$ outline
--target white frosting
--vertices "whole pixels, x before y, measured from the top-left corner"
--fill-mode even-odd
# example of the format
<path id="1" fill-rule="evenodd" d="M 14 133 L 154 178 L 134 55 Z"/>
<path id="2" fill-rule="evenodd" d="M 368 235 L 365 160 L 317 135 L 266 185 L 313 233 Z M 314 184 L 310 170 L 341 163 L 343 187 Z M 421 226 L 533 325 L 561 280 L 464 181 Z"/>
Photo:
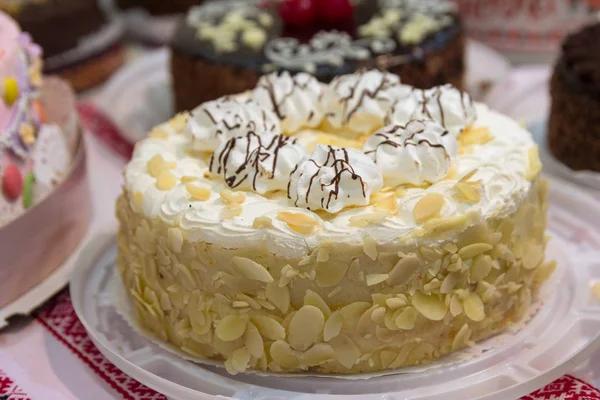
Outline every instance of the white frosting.
<path id="1" fill-rule="evenodd" d="M 474 122 L 477 117 L 476 109 L 471 97 L 466 93 L 448 84 L 425 90 L 418 90 L 414 91 L 418 102 L 418 106 L 412 116 L 413 119 L 432 119 L 438 122 L 455 135 Z M 396 116 L 392 115 L 392 120 L 397 123 L 399 117 L 398 110 Z"/>
<path id="2" fill-rule="evenodd" d="M 371 194 L 382 188 L 383 179 L 380 171 L 371 159 L 364 154 L 354 149 L 335 149 L 330 146 L 317 145 L 313 153 L 303 158 L 291 175 L 288 195 L 296 207 L 307 208 L 311 210 L 324 210 L 332 213 L 336 213 L 349 206 L 364 206 L 369 204 Z"/>
<path id="3" fill-rule="evenodd" d="M 234 137 L 243 136 L 250 132 L 260 134 L 267 133 L 280 134 L 279 120 L 275 114 L 266 108 L 259 105 L 252 101 L 241 102 L 231 97 L 224 97 L 219 99 L 202 104 L 193 110 L 185 128 L 185 133 L 192 141 L 192 148 L 201 151 L 213 151 L 221 144 Z"/>
<path id="4" fill-rule="evenodd" d="M 252 96 L 255 102 L 264 106 L 268 106 L 281 120 L 281 129 L 285 132 L 294 132 L 302 128 L 313 128 L 321 124 L 324 116 L 324 112 L 321 102 L 321 98 L 323 94 L 323 86 L 311 75 L 304 73 L 300 73 L 293 76 L 286 71 L 279 74 L 275 73 L 262 76 Z"/>
<path id="5" fill-rule="evenodd" d="M 327 120 L 333 127 L 338 129 L 342 128 L 362 133 L 371 132 L 383 126 L 385 118 L 391 110 L 393 105 L 400 100 L 408 97 L 412 90 L 409 86 L 401 85 L 398 76 L 390 73 L 371 70 L 364 72 L 359 72 L 349 75 L 338 76 L 330 84 L 325 91 L 323 103 L 327 112 Z"/>
<path id="6" fill-rule="evenodd" d="M 483 219 L 506 216 L 515 211 L 529 192 L 531 184 L 527 177 L 529 166 L 528 152 L 534 144 L 529 133 L 511 119 L 488 109 L 483 105 L 475 105 L 478 117 L 473 128 L 489 127 L 491 140 L 481 145 L 476 145 L 456 157 L 456 170 L 453 177 L 438 181 L 425 188 L 409 188 L 396 200 L 398 211 L 381 222 L 358 228 L 349 222 L 352 217 L 374 213 L 374 207 L 364 200 L 371 192 L 377 189 L 374 185 L 381 176 L 372 160 L 368 156 L 356 151 L 351 151 L 350 163 L 370 186 L 363 197 L 358 186 L 343 186 L 343 190 L 367 206 L 348 207 L 335 214 L 330 213 L 325 221 L 321 213 L 295 206 L 284 191 L 271 192 L 268 196 L 248 191 L 240 214 L 232 218 L 222 219 L 221 212 L 226 205 L 219 197 L 220 191 L 228 187 L 221 177 L 207 181 L 203 177 L 208 168 L 207 157 L 203 160 L 188 153 L 194 144 L 194 138 L 184 135 L 172 135 L 165 139 L 146 139 L 138 143 L 132 159 L 125 171 L 125 188 L 133 199 L 135 192 L 143 195 L 142 213 L 150 218 L 159 218 L 170 223 L 177 220 L 187 239 L 193 241 L 204 241 L 228 248 L 232 247 L 265 245 L 273 254 L 288 257 L 301 257 L 327 240 L 359 245 L 367 234 L 381 246 L 401 240 L 411 246 L 412 234 L 422 226 L 414 220 L 413 211 L 416 202 L 428 193 L 441 193 L 445 201 L 439 217 L 449 218 L 467 214 Z M 177 166 L 171 171 L 178 183 L 171 190 L 161 191 L 156 187 L 156 179 L 149 174 L 147 162 L 158 153 L 168 162 L 176 160 Z M 282 210 L 306 214 L 318 222 L 319 228 L 309 235 L 303 235 L 291 229 L 277 214 Z M 475 202 L 466 202 L 455 196 L 457 179 L 477 169 L 477 173 L 470 180 L 480 182 L 481 198 Z M 193 176 L 201 178 L 198 184 L 212 187 L 210 198 L 203 201 L 195 200 L 185 191 L 185 184 L 180 181 L 183 176 Z M 272 226 L 253 229 L 254 218 L 263 216 L 271 218 Z M 420 244 L 437 243 L 434 239 L 420 238 Z M 312 205 L 314 195 L 324 193 L 316 187 L 314 193 L 309 199 Z M 368 162 L 355 162 L 354 154 Z M 306 191 L 306 185 L 297 187 Z M 338 195 L 340 202 L 345 201 Z"/>
<path id="7" fill-rule="evenodd" d="M 363 151 L 370 156 L 383 172 L 385 186 L 396 186 L 402 184 L 422 185 L 426 183 L 435 183 L 446 177 L 453 163 L 456 159 L 458 151 L 458 143 L 455 137 L 435 121 L 427 120 L 423 121 L 413 120 L 404 126 L 398 125 L 384 128 L 371 136 L 364 145 Z"/>
<path id="8" fill-rule="evenodd" d="M 307 153 L 306 149 L 297 140 L 281 135 L 264 134 L 261 136 L 251 133 L 245 136 L 233 138 L 218 147 L 211 159 L 210 170 L 213 174 L 221 175 L 230 188 L 252 190 L 262 194 L 273 191 L 287 189 L 291 173 L 298 163 Z"/>

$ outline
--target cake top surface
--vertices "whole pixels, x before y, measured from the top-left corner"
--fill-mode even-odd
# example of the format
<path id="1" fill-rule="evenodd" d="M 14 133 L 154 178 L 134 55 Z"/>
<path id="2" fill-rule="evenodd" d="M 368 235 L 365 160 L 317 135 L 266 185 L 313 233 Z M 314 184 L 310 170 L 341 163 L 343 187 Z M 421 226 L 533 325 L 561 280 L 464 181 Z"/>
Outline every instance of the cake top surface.
<path id="1" fill-rule="evenodd" d="M 596 23 L 588 26 L 566 38 L 562 46 L 563 52 L 562 59 L 564 63 L 565 71 L 564 71 L 577 87 L 583 90 L 600 95 L 600 23 Z"/>
<path id="2" fill-rule="evenodd" d="M 194 110 L 154 129 L 148 138 L 138 143 L 132 159 L 125 170 L 125 187 L 134 210 L 182 228 L 189 241 L 204 241 L 226 247 L 249 247 L 266 243 L 274 254 L 301 255 L 325 242 L 362 243 L 369 237 L 380 245 L 409 243 L 414 240 L 439 241 L 483 218 L 499 218 L 513 212 L 523 199 L 541 168 L 536 148 L 529 134 L 514 121 L 472 101 L 468 95 L 449 85 L 421 91 L 401 84 L 397 76 L 377 71 L 365 71 L 339 77 L 326 86 L 307 74 L 272 74 L 264 76 L 253 91 L 237 97 L 227 97 L 203 104 Z"/>
<path id="3" fill-rule="evenodd" d="M 427 51 L 440 49 L 460 31 L 457 15 L 453 5 L 450 1 L 422 0 L 359 0 L 352 2 L 345 0 L 336 1 L 332 9 L 319 10 L 318 4 L 330 4 L 326 2 L 287 0 L 279 4 L 279 11 L 274 5 L 266 6 L 261 1 L 228 0 L 207 2 L 190 10 L 185 21 L 181 25 L 173 42 L 173 47 L 189 56 L 198 56 L 265 72 L 280 70 L 302 71 L 317 75 L 331 77 L 354 71 L 360 67 L 372 66 L 376 63 L 384 64 L 388 67 L 422 59 Z M 305 10 L 301 4 L 309 4 L 310 11 Z"/>

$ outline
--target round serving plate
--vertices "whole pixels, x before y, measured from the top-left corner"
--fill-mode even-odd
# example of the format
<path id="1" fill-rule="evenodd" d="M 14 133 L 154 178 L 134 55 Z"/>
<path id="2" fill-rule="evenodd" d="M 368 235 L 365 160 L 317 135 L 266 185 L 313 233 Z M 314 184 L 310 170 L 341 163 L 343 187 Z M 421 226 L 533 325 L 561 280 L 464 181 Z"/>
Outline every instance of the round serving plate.
<path id="1" fill-rule="evenodd" d="M 173 115 L 174 103 L 171 91 L 171 78 L 169 68 L 170 54 L 168 49 L 162 48 L 145 54 L 116 73 L 106 85 L 103 91 L 96 96 L 95 101 L 105 114 L 110 116 L 121 130 L 126 140 L 133 143 L 143 138 L 152 127 L 167 120 Z M 468 41 L 465 55 L 466 67 L 466 74 L 465 78 L 469 92 L 477 99 L 481 99 L 488 88 L 501 81 L 507 76 L 510 70 L 510 64 L 500 53 L 478 42 Z"/>
<path id="2" fill-rule="evenodd" d="M 222 368 L 191 363 L 154 344 L 147 338 L 135 332 L 116 310 L 113 297 L 115 284 L 119 284 L 115 263 L 116 249 L 114 230 L 107 230 L 99 235 L 81 255 L 71 280 L 71 295 L 75 310 L 96 346 L 112 362 L 130 376 L 174 400 L 227 398 L 244 399 L 278 399 L 283 398 L 328 400 L 343 394 L 345 399 L 385 400 L 400 399 L 418 399 L 439 400 L 451 398 L 501 400 L 525 395 L 547 384 L 575 368 L 600 347 L 600 300 L 592 295 L 591 285 L 600 281 L 600 236 L 594 227 L 600 225 L 600 207 L 592 198 L 566 182 L 554 179 L 551 184 L 549 230 L 552 239 L 548 249 L 548 258 L 557 260 L 558 268 L 545 289 L 548 295 L 542 308 L 524 327 L 508 340 L 475 358 L 453 365 L 441 366 L 416 373 L 401 373 L 367 379 L 341 379 L 330 377 L 241 374 L 232 377 Z"/>

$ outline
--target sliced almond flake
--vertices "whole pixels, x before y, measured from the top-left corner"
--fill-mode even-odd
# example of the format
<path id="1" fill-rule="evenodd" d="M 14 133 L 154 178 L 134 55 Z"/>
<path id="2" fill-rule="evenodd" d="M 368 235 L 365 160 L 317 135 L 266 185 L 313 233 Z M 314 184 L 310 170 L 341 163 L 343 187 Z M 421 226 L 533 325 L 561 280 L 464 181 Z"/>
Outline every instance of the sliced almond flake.
<path id="1" fill-rule="evenodd" d="M 406 283 L 411 276 L 421 267 L 421 262 L 417 256 L 413 255 L 409 255 L 404 257 L 400 259 L 392 269 L 388 275 L 387 281 L 388 285 L 393 286 Z"/>
<path id="2" fill-rule="evenodd" d="M 470 293 L 467 298 L 463 302 L 463 308 L 466 316 L 472 320 L 476 322 L 483 321 L 485 314 L 484 305 L 480 297 L 475 293 Z"/>
<path id="3" fill-rule="evenodd" d="M 490 250 L 494 247 L 487 243 L 474 243 L 469 245 L 465 246 L 458 251 L 458 255 L 464 260 L 470 259 L 475 257 Z"/>
<path id="4" fill-rule="evenodd" d="M 327 319 L 331 314 L 331 310 L 327 303 L 323 300 L 321 296 L 315 292 L 311 290 L 307 290 L 303 300 L 303 305 L 311 305 L 319 308 Z"/>
<path id="5" fill-rule="evenodd" d="M 292 348 L 303 351 L 307 350 L 322 334 L 325 322 L 324 316 L 320 309 L 314 306 L 306 305 L 299 309 L 290 322 L 289 328 L 288 341 Z"/>
<path id="6" fill-rule="evenodd" d="M 338 294 L 342 291 L 342 288 L 339 286 L 335 288 L 327 295 L 328 298 L 332 298 Z"/>
<path id="7" fill-rule="evenodd" d="M 252 316 L 251 320 L 258 329 L 262 336 L 270 340 L 282 340 L 286 337 L 285 330 L 281 324 L 274 319 L 270 317 L 257 315 L 258 316 Z"/>
<path id="8" fill-rule="evenodd" d="M 324 326 L 323 337 L 326 342 L 337 336 L 341 331 L 343 325 L 344 319 L 342 315 L 338 310 L 330 315 L 326 322 Z"/>
<path id="9" fill-rule="evenodd" d="M 539 157 L 539 150 L 537 145 L 535 145 L 529 149 L 528 154 L 528 162 L 529 160 L 528 168 L 525 174 L 526 179 L 532 181 L 537 178 L 540 173 L 542 169 L 542 164 Z"/>
<path id="10" fill-rule="evenodd" d="M 163 191 L 168 191 L 172 189 L 177 185 L 177 179 L 172 173 L 168 171 L 163 171 L 158 177 L 156 182 L 156 186 L 158 190 Z"/>
<path id="11" fill-rule="evenodd" d="M 600 301 L 600 282 L 595 282 L 597 283 L 592 284 L 591 289 L 592 292 L 596 299 Z"/>
<path id="12" fill-rule="evenodd" d="M 391 215 L 389 211 L 379 210 L 374 212 L 356 215 L 349 218 L 349 226 L 352 227 L 366 227 L 366 226 L 379 224 L 385 220 L 385 219 Z"/>
<path id="13" fill-rule="evenodd" d="M 241 205 L 237 204 L 229 204 L 222 209 L 221 216 L 222 219 L 230 219 L 238 216 L 242 214 L 243 209 Z"/>
<path id="14" fill-rule="evenodd" d="M 202 188 L 195 185 L 191 183 L 186 183 L 185 185 L 186 189 L 191 196 L 193 200 L 200 201 L 205 201 L 210 199 L 211 194 L 211 190 L 207 188 Z"/>
<path id="15" fill-rule="evenodd" d="M 330 252 L 329 248 L 325 247 L 320 247 L 317 253 L 317 262 L 327 262 L 329 259 L 329 252 Z"/>
<path id="16" fill-rule="evenodd" d="M 253 228 L 256 229 L 264 228 L 268 228 L 272 226 L 272 219 L 268 217 L 264 216 L 260 216 L 262 217 L 256 217 L 253 222 Z"/>
<path id="17" fill-rule="evenodd" d="M 236 271 L 243 276 L 249 279 L 254 280 L 261 282 L 268 283 L 273 282 L 273 278 L 267 270 L 266 268 L 252 260 L 237 256 L 232 257 L 232 262 L 234 266 Z"/>
<path id="18" fill-rule="evenodd" d="M 310 216 L 306 214 L 302 213 L 296 213 L 285 211 L 279 211 L 277 218 L 287 224 L 289 228 L 298 233 L 304 235 L 308 235 L 313 234 L 315 230 L 319 224 L 317 220 Z"/>
<path id="19" fill-rule="evenodd" d="M 367 274 L 366 279 L 367 286 L 373 286 L 383 282 L 388 278 L 388 274 Z"/>
<path id="20" fill-rule="evenodd" d="M 267 299 L 272 303 L 284 314 L 289 310 L 290 304 L 290 294 L 289 290 L 287 286 L 280 287 L 274 283 L 270 283 L 266 285 L 265 291 Z"/>
<path id="21" fill-rule="evenodd" d="M 376 260 L 378 255 L 377 246 L 376 240 L 370 236 L 365 236 L 363 239 L 363 250 L 368 257 L 374 261 Z"/>
<path id="22" fill-rule="evenodd" d="M 438 296 L 434 294 L 430 295 L 423 294 L 422 292 L 416 292 L 413 296 L 411 300 L 412 304 L 416 309 L 420 313 L 428 319 L 434 321 L 440 321 L 447 315 L 448 308 L 442 300 L 440 300 Z"/>
<path id="23" fill-rule="evenodd" d="M 478 187 L 474 187 L 466 183 L 462 182 L 458 182 L 453 187 L 461 194 L 463 199 L 468 202 L 476 202 L 480 201 L 481 196 L 481 192 Z"/>
<path id="24" fill-rule="evenodd" d="M 225 342 L 233 341 L 239 338 L 243 335 L 246 328 L 247 318 L 240 316 L 235 315 L 226 316 L 222 321 L 220 321 L 215 330 L 216 336 L 221 340 Z"/>
<path id="25" fill-rule="evenodd" d="M 241 204 L 245 202 L 246 196 L 244 192 L 238 191 L 232 191 L 228 189 L 224 189 L 220 192 L 220 196 L 222 200 L 226 203 L 231 204 Z"/>
<path id="26" fill-rule="evenodd" d="M 258 358 L 262 357 L 264 353 L 264 344 L 263 339 L 255 325 L 250 322 L 248 322 L 244 336 L 244 343 L 249 352 L 253 357 Z"/>
<path id="27" fill-rule="evenodd" d="M 175 168 L 178 165 L 174 162 L 166 162 L 161 155 L 157 154 L 150 159 L 147 164 L 147 168 L 148 172 L 152 177 L 157 178 L 164 172 Z"/>
<path id="28" fill-rule="evenodd" d="M 235 308 L 242 308 L 249 307 L 249 305 L 247 302 L 243 301 L 233 301 L 232 303 L 232 307 Z"/>
<path id="29" fill-rule="evenodd" d="M 277 340 L 271 344 L 269 351 L 272 359 L 278 364 L 282 367 L 288 369 L 294 369 L 299 366 L 300 362 L 298 355 L 291 349 L 290 345 L 282 340 Z"/>
<path id="30" fill-rule="evenodd" d="M 413 216 L 416 223 L 421 223 L 426 221 L 432 218 L 439 216 L 442 209 L 445 201 L 444 196 L 438 193 L 429 193 L 419 199 L 415 205 L 413 211 Z"/>
<path id="31" fill-rule="evenodd" d="M 302 363 L 307 366 L 314 366 L 322 364 L 333 359 L 335 353 L 332 347 L 325 343 L 317 343 L 304 353 L 301 358 Z"/>
<path id="32" fill-rule="evenodd" d="M 478 169 L 477 168 L 472 170 L 459 179 L 459 182 L 468 182 L 478 171 Z"/>
<path id="33" fill-rule="evenodd" d="M 393 194 L 385 197 L 379 200 L 374 204 L 375 208 L 389 212 L 391 214 L 395 214 L 398 210 L 398 206 L 395 194 Z"/>

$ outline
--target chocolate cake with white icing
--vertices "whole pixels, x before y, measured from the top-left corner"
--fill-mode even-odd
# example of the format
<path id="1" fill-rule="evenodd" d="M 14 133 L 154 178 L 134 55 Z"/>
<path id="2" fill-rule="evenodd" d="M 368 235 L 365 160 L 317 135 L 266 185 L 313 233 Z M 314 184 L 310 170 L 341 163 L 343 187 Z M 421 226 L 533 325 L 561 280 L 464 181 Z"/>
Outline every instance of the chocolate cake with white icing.
<path id="1" fill-rule="evenodd" d="M 464 38 L 460 20 L 451 1 L 429 0 L 311 0 L 307 1 L 291 0 L 276 2 L 226 0 L 209 2 L 191 9 L 179 28 L 172 43 L 172 72 L 177 111 L 192 109 L 200 103 L 253 88 L 264 73 L 276 71 L 307 72 L 314 75 L 321 82 L 330 82 L 335 76 L 351 73 L 363 67 L 387 70 L 400 76 L 403 82 L 423 89 L 447 83 L 462 87 L 464 67 Z"/>
<path id="2" fill-rule="evenodd" d="M 44 50 L 44 73 L 60 75 L 71 83 L 72 87 L 77 90 L 84 90 L 102 82 L 112 74 L 124 62 L 124 53 L 122 45 L 123 31 L 122 26 L 109 20 L 102 10 L 97 0 L 6 0 L 0 2 L 0 9 L 10 14 L 18 23 L 24 31 L 28 32 Z"/>

